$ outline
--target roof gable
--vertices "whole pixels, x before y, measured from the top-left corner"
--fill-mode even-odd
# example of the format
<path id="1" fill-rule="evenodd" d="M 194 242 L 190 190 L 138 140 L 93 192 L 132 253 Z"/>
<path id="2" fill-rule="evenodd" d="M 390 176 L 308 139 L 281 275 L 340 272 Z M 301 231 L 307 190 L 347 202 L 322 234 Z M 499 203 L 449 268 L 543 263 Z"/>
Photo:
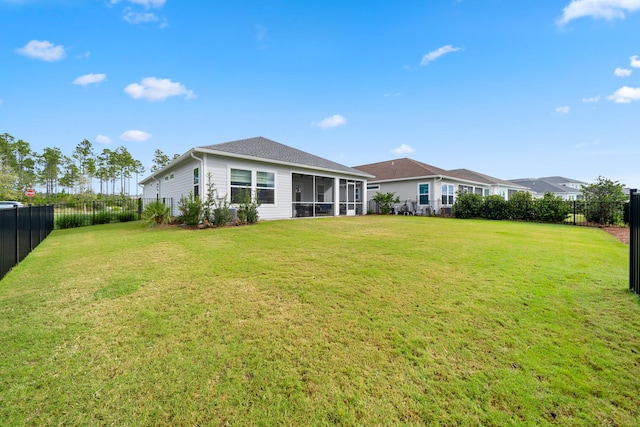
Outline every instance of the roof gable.
<path id="1" fill-rule="evenodd" d="M 403 158 L 386 161 L 353 167 L 376 177 L 370 182 L 400 179 L 406 179 L 430 176 L 437 176 L 446 175 L 447 171 L 425 163 L 420 162 L 407 158 Z"/>

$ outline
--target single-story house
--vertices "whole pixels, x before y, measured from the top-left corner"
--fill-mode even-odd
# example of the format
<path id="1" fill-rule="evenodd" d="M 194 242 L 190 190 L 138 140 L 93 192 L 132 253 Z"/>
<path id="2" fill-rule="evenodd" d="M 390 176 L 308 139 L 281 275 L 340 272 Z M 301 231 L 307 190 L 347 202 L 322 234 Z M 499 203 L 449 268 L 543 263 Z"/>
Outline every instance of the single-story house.
<path id="1" fill-rule="evenodd" d="M 527 187 L 533 198 L 541 198 L 548 192 L 560 197 L 564 200 L 578 200 L 582 199 L 581 187 L 588 184 L 585 182 L 559 176 L 551 176 L 553 177 L 533 178 L 523 178 L 509 180 L 512 182 Z"/>
<path id="2" fill-rule="evenodd" d="M 367 180 L 373 177 L 365 172 L 346 166 L 262 137 L 252 138 L 192 148 L 166 166 L 140 181 L 145 199 L 172 200 L 172 214 L 176 215 L 180 197 L 192 194 L 203 199 L 207 197 L 209 181 L 216 188 L 216 197 L 221 200 L 226 197 L 233 207 L 242 193 L 248 190 L 261 202 L 258 211 L 260 219 L 280 219 L 300 217 L 333 216 L 345 216 L 365 214 L 364 199 Z"/>
<path id="3" fill-rule="evenodd" d="M 465 193 L 472 192 L 483 196 L 494 195 L 499 195 L 508 200 L 509 196 L 515 192 L 528 190 L 523 186 L 466 169 L 446 170 L 408 158 L 403 158 L 353 167 L 376 177 L 367 181 L 367 200 L 371 200 L 378 193 L 394 193 L 401 201 L 399 208 L 412 213 L 432 214 L 449 213 L 458 193 Z"/>

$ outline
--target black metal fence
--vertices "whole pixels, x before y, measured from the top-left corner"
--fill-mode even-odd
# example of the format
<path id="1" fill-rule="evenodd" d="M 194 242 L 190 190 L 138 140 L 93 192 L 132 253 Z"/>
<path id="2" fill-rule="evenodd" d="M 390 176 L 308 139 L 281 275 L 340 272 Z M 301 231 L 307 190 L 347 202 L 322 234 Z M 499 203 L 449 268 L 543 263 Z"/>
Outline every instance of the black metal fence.
<path id="1" fill-rule="evenodd" d="M 478 218 L 532 222 L 540 222 L 599 227 L 604 226 L 626 226 L 629 222 L 629 203 L 621 202 L 599 202 L 571 201 L 534 199 L 529 201 L 506 201 L 497 196 L 491 199 L 483 199 L 479 205 L 474 207 L 464 206 L 456 211 L 456 206 L 420 205 L 417 201 L 409 200 L 394 204 L 391 210 L 392 214 L 406 215 L 453 216 L 464 218 Z M 368 206 L 368 213 L 380 213 L 380 206 L 370 199 Z"/>
<path id="2" fill-rule="evenodd" d="M 112 223 L 132 221 L 141 219 L 144 209 L 149 203 L 157 201 L 157 199 L 127 198 L 114 198 L 114 199 L 67 203 L 55 203 L 55 218 L 54 225 L 56 229 L 61 229 Z M 158 199 L 170 208 L 170 216 L 176 215 L 177 209 L 172 198 Z"/>
<path id="3" fill-rule="evenodd" d="M 640 295 L 640 194 L 634 188 L 630 193 L 629 211 L 630 241 L 630 289 L 637 294 Z"/>
<path id="4" fill-rule="evenodd" d="M 54 227 L 54 209 L 53 205 L 39 206 L 17 207 L 10 209 L 0 209 L 0 279 L 4 277 L 13 267 L 21 261 L 40 243 L 47 237 Z"/>

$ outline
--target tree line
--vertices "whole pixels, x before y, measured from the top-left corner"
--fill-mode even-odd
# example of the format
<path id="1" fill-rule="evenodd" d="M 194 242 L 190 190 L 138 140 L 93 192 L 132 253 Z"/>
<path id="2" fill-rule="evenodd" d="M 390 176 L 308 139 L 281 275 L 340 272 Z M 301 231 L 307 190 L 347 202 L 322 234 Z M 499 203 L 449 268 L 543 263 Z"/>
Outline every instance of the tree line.
<path id="1" fill-rule="evenodd" d="M 0 200 L 12 200 L 25 201 L 25 190 L 32 188 L 38 189 L 34 203 L 51 203 L 80 198 L 85 199 L 114 196 L 132 196 L 131 181 L 135 176 L 135 189 L 133 193 L 137 194 L 138 179 L 145 171 L 143 163 L 133 157 L 129 151 L 123 146 L 114 149 L 104 148 L 101 152 L 97 152 L 92 143 L 86 139 L 82 140 L 68 156 L 56 147 L 46 147 L 40 154 L 32 149 L 30 143 L 21 139 L 17 139 L 6 132 L 0 135 Z M 157 148 L 154 154 L 151 172 L 161 169 L 179 156 L 170 157 Z"/>

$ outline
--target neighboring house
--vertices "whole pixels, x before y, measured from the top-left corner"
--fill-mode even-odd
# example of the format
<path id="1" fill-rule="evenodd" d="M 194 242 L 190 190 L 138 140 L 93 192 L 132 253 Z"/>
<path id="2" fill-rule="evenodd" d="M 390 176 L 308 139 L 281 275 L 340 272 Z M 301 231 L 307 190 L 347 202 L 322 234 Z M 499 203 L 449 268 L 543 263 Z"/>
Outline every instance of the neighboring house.
<path id="1" fill-rule="evenodd" d="M 363 203 L 367 179 L 373 177 L 366 173 L 276 142 L 262 137 L 248 139 L 192 148 L 165 167 L 153 173 L 139 182 L 143 187 L 143 198 L 173 199 L 172 214 L 177 215 L 176 207 L 181 197 L 192 194 L 206 199 L 209 179 L 217 191 L 217 196 L 221 201 L 224 197 L 234 206 L 243 192 L 248 190 L 261 201 L 258 210 L 260 219 L 280 219 L 300 217 L 354 215 L 367 213 Z"/>
<path id="2" fill-rule="evenodd" d="M 524 186 L 525 186 L 532 195 L 533 198 L 541 198 L 548 192 L 560 197 L 564 200 L 580 200 L 582 197 L 581 187 L 588 184 L 585 182 L 558 176 L 553 176 L 553 177 L 513 179 L 509 181 Z"/>
<path id="3" fill-rule="evenodd" d="M 425 214 L 432 214 L 449 213 L 458 193 L 472 192 L 483 196 L 492 195 L 499 195 L 506 199 L 512 194 L 519 191 L 526 191 L 526 187 L 466 169 L 460 169 L 448 171 L 431 165 L 407 158 L 403 158 L 353 167 L 375 177 L 368 180 L 367 189 L 367 200 L 371 200 L 377 192 L 386 193 L 393 192 L 401 201 L 400 208 Z"/>

